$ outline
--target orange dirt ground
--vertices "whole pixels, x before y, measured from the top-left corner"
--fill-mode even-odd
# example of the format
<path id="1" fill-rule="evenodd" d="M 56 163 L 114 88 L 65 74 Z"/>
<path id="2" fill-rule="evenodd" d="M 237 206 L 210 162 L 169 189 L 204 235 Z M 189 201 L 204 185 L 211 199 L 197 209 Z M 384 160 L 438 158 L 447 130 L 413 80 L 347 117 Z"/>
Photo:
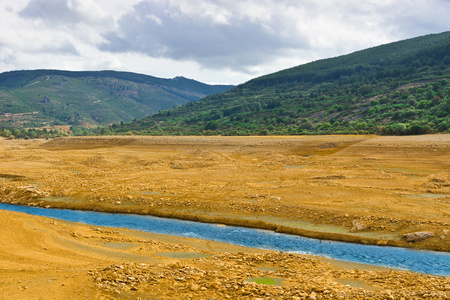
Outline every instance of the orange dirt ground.
<path id="1" fill-rule="evenodd" d="M 450 134 L 406 137 L 341 136 L 287 137 L 95 137 L 65 138 L 47 141 L 0 140 L 0 200 L 5 203 L 50 207 L 81 209 L 117 212 L 129 212 L 270 229 L 307 236 L 363 243 L 450 251 L 450 155 Z M 209 242 L 87 226 L 8 212 L 0 212 L 0 231 L 3 242 L 0 252 L 0 299 L 54 299 L 71 298 L 176 299 L 220 299 L 229 298 L 268 299 L 403 298 L 420 299 L 426 296 L 445 299 L 450 298 L 450 279 L 346 264 L 315 258 L 250 249 Z M 418 231 L 428 231 L 435 236 L 419 242 L 408 243 L 402 235 Z M 272 277 L 276 285 L 258 284 L 247 279 Z"/>

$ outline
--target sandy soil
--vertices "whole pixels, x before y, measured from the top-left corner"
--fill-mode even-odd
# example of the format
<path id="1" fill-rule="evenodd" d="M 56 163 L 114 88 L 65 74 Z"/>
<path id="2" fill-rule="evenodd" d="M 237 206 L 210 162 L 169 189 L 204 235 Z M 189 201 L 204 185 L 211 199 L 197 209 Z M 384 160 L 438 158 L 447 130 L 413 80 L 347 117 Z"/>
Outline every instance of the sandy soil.
<path id="1" fill-rule="evenodd" d="M 166 236 L 113 228 L 102 228 L 12 212 L 0 211 L 0 235 L 3 243 L 0 249 L 0 299 L 298 299 L 358 299 L 448 299 L 450 295 L 450 278 L 421 275 L 413 273 L 386 269 L 278 252 L 265 251 L 194 239 Z"/>
<path id="2" fill-rule="evenodd" d="M 450 134 L 409 137 L 343 136 L 293 137 L 97 137 L 26 141 L 0 140 L 0 200 L 5 203 L 148 214 L 269 229 L 308 236 L 365 243 L 450 251 L 450 195 Z M 449 279 L 428 277 L 410 273 L 350 268 L 326 261 L 278 253 L 255 254 L 255 250 L 243 249 L 206 242 L 150 235 L 94 228 L 12 213 L 1 212 L 1 235 L 5 242 L 0 254 L 0 299 L 60 299 L 68 295 L 83 298 L 121 297 L 125 298 L 160 299 L 186 298 L 202 299 L 235 297 L 262 298 L 338 298 L 371 297 L 420 298 L 431 293 L 436 297 L 450 297 Z M 402 235 L 418 231 L 433 233 L 434 237 L 416 242 L 407 242 Z M 274 278 L 275 286 L 247 282 L 246 278 Z M 202 253 L 205 257 L 188 256 L 180 258 L 186 252 Z"/>

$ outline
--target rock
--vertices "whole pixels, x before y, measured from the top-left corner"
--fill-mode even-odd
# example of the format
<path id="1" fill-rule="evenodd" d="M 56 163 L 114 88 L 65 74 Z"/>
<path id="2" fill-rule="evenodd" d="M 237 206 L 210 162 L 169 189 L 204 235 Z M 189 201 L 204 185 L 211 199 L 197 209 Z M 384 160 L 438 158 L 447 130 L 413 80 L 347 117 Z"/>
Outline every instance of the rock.
<path id="1" fill-rule="evenodd" d="M 424 240 L 428 238 L 434 237 L 434 235 L 432 232 L 428 232 L 422 231 L 424 232 L 417 232 L 405 234 L 403 236 L 407 242 L 418 242 Z"/>
<path id="2" fill-rule="evenodd" d="M 359 221 L 357 220 L 353 220 L 352 222 L 353 228 L 352 226 L 351 232 L 354 232 L 366 229 L 366 225 L 365 225 Z"/>

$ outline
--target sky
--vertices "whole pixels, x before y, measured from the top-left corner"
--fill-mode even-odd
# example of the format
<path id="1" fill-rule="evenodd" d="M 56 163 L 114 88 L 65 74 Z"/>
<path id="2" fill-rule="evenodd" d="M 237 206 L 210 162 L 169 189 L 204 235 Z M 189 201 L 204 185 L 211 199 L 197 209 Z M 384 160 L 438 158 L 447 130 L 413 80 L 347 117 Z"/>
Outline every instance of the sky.
<path id="1" fill-rule="evenodd" d="M 54 69 L 78 71 L 107 70 L 128 71 L 166 78 L 181 76 L 212 84 L 239 84 L 260 76 L 320 59 L 329 58 L 396 41 L 450 30 L 450 0 L 241 0 L 0 0 L 0 72 L 15 70 Z"/>

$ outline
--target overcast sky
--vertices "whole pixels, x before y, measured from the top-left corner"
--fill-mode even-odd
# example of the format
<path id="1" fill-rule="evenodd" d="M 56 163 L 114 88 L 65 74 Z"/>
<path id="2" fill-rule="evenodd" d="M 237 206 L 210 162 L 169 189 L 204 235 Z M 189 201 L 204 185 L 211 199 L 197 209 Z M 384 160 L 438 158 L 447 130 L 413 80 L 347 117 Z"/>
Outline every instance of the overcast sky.
<path id="1" fill-rule="evenodd" d="M 450 30 L 450 0 L 223 0 L 0 0 L 0 71 L 31 69 L 100 70 L 108 69 L 134 72 L 168 78 L 182 76 L 208 83 L 222 83 L 239 84 L 259 76 L 319 59 L 332 57 L 391 42 L 432 33 L 438 33 Z"/>

